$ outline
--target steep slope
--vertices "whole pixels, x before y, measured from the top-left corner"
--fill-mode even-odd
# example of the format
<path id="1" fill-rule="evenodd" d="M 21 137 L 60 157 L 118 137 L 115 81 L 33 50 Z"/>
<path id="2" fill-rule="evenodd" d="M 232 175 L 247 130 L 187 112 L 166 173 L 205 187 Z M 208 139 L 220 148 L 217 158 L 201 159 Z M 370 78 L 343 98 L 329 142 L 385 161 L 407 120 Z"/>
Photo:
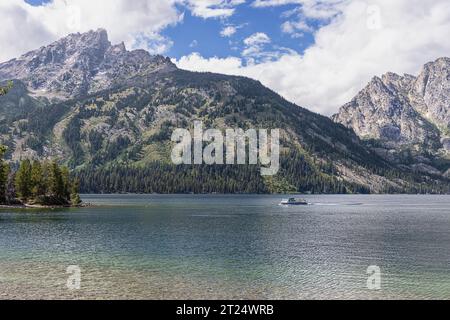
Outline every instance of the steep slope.
<path id="1" fill-rule="evenodd" d="M 418 77 L 407 75 L 402 76 L 392 73 L 387 73 L 381 78 L 376 77 L 350 102 L 342 107 L 337 115 L 333 115 L 333 120 L 349 128 L 353 129 L 360 138 L 370 141 L 373 148 L 381 155 L 392 162 L 398 162 L 409 166 L 414 169 L 439 174 L 446 174 L 449 168 L 450 138 L 450 58 L 441 58 L 433 62 L 426 64 Z"/>
<path id="2" fill-rule="evenodd" d="M 414 84 L 414 89 L 411 94 L 411 99 L 419 112 L 421 112 L 428 119 L 439 128 L 440 132 L 446 135 L 450 135 L 450 58 L 440 58 L 434 62 L 430 62 L 424 66 L 423 70 L 417 79 Z M 448 145 L 445 145 L 446 149 L 449 150 Z"/>
<path id="3" fill-rule="evenodd" d="M 111 46 L 103 29 L 85 34 L 71 35 L 52 44 L 0 65 L 0 80 L 16 79 L 12 91 L 0 99 L 0 142 L 9 145 L 9 155 L 13 162 L 25 158 L 55 158 L 70 165 L 80 177 L 84 192 L 279 192 L 292 191 L 331 192 L 448 192 L 449 183 L 431 175 L 416 175 L 390 165 L 363 144 L 352 131 L 328 119 L 290 103 L 256 81 L 247 78 L 205 73 L 195 73 L 177 69 L 167 58 L 152 56 L 143 51 L 127 51 L 123 45 Z M 203 120 L 206 127 L 223 128 L 282 128 L 282 153 L 280 174 L 271 178 L 262 178 L 256 166 L 173 166 L 170 161 L 171 144 L 170 137 L 175 128 L 192 128 L 194 120 Z"/>

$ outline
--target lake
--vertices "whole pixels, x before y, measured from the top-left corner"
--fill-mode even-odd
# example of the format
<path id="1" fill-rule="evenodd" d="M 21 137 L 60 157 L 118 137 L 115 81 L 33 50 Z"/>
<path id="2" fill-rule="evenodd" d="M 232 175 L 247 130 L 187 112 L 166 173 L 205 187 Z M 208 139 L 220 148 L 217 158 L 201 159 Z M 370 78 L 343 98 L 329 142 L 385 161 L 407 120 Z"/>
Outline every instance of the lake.
<path id="1" fill-rule="evenodd" d="M 0 299 L 450 299 L 450 196 L 398 196 L 358 195 L 339 196 L 315 195 L 307 196 L 309 206 L 287 207 L 277 206 L 283 196 L 228 195 L 83 195 L 83 200 L 96 206 L 86 208 L 68 209 L 0 210 Z M 377 266 L 380 271 L 380 291 L 368 286 L 368 266 Z M 73 265 L 80 271 L 80 289 L 68 290 L 67 282 L 73 274 Z"/>

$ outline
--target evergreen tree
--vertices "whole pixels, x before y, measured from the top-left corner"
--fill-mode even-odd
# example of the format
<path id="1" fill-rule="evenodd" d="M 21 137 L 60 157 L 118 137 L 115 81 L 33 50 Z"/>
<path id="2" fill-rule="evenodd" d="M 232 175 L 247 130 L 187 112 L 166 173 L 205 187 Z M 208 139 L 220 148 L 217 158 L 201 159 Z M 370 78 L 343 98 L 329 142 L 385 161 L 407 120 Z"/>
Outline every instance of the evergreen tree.
<path id="1" fill-rule="evenodd" d="M 61 174 L 63 185 L 62 192 L 62 196 L 66 199 L 70 199 L 71 195 L 71 188 L 70 173 L 68 168 L 64 166 L 64 167 L 61 168 Z"/>
<path id="2" fill-rule="evenodd" d="M 0 145 L 0 204 L 5 204 L 7 199 L 7 190 L 8 178 L 10 169 L 8 164 L 3 160 L 3 157 L 6 151 L 6 147 Z"/>
<path id="3" fill-rule="evenodd" d="M 59 199 L 64 199 L 65 192 L 64 187 L 64 182 L 62 173 L 60 168 L 56 162 L 52 162 L 51 164 L 50 179 L 50 190 L 53 196 Z"/>
<path id="4" fill-rule="evenodd" d="M 31 170 L 31 164 L 29 160 L 23 160 L 20 165 L 19 169 L 16 174 L 15 181 L 16 192 L 22 200 L 27 201 L 30 197 L 32 194 Z"/>
<path id="5" fill-rule="evenodd" d="M 47 196 L 51 191 L 51 170 L 52 172 L 51 163 L 48 161 L 46 161 L 42 163 L 43 181 L 43 187 L 44 187 L 46 192 L 45 193 Z"/>
<path id="6" fill-rule="evenodd" d="M 71 185 L 71 189 L 70 200 L 72 205 L 75 206 L 79 206 L 82 202 L 78 192 L 79 188 L 79 184 L 78 180 L 75 180 Z"/>
<path id="7" fill-rule="evenodd" d="M 45 196 L 47 191 L 44 178 L 42 164 L 38 161 L 34 161 L 32 165 L 31 172 L 31 187 L 32 197 L 37 198 L 41 196 Z"/>
<path id="8" fill-rule="evenodd" d="M 10 166 L 6 162 L 2 161 L 0 163 L 0 204 L 3 204 L 7 202 L 8 196 L 8 186 L 10 170 Z"/>
<path id="9" fill-rule="evenodd" d="M 81 205 L 81 199 L 78 193 L 79 183 L 72 181 L 68 167 L 61 167 L 55 162 L 44 162 L 25 160 L 21 161 L 19 168 L 14 175 L 14 179 L 9 179 L 9 175 L 10 169 L 8 164 L 3 160 L 3 156 L 6 152 L 6 148 L 0 145 L 0 204 L 4 204 L 10 201 L 14 202 L 14 196 L 15 192 L 23 202 L 27 202 L 32 199 L 34 203 L 46 205 L 66 205 L 70 204 L 77 205 Z"/>

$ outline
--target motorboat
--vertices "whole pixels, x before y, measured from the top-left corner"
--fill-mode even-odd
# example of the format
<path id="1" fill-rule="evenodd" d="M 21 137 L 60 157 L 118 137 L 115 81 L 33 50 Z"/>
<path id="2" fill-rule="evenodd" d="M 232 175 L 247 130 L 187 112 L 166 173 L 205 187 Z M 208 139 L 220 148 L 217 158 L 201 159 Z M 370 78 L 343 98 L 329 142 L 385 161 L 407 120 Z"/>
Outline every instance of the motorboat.
<path id="1" fill-rule="evenodd" d="M 283 199 L 280 203 L 280 205 L 308 205 L 308 202 L 304 199 L 288 198 L 290 199 Z"/>

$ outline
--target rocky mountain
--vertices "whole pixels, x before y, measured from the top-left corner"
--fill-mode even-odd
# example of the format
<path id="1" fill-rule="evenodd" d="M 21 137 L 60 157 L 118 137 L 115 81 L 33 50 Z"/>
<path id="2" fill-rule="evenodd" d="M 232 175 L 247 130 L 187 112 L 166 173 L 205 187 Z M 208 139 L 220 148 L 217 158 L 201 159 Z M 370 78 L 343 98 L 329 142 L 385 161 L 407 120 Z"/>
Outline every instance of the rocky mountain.
<path id="1" fill-rule="evenodd" d="M 450 153 L 450 58 L 441 58 L 425 65 L 419 76 L 405 75 L 401 76 L 393 73 L 387 73 L 380 78 L 376 77 L 350 102 L 343 106 L 337 114 L 333 116 L 333 120 L 345 126 L 354 130 L 359 137 L 369 142 L 372 147 L 377 153 L 390 161 L 406 165 L 413 169 L 438 174 L 449 175 Z"/>
<path id="2" fill-rule="evenodd" d="M 56 159 L 70 166 L 81 180 L 82 191 L 87 192 L 284 192 L 288 191 L 337 193 L 354 192 L 450 192 L 450 183 L 444 177 L 430 173 L 418 174 L 385 161 L 364 144 L 352 130 L 291 103 L 252 79 L 208 73 L 195 73 L 177 69 L 167 58 L 151 55 L 142 50 L 128 51 L 123 44 L 111 45 L 103 29 L 82 34 L 74 34 L 13 60 L 0 64 L 0 81 L 13 80 L 14 86 L 8 94 L 0 98 L 0 143 L 8 146 L 8 155 L 12 165 L 23 158 Z M 282 155 L 280 173 L 273 177 L 261 177 L 256 166 L 173 166 L 170 160 L 172 145 L 170 138 L 174 128 L 192 128 L 194 120 L 202 120 L 207 128 L 281 128 Z"/>
<path id="3" fill-rule="evenodd" d="M 148 75 L 172 71 L 175 67 L 168 58 L 160 56 L 152 56 L 144 50 L 127 51 L 123 43 L 112 46 L 104 29 L 81 34 L 72 34 L 67 37 L 34 51 L 25 54 L 19 58 L 7 62 L 0 65 L 0 79 L 20 79 L 25 83 L 33 96 L 55 97 L 61 99 L 65 99 L 85 95 L 116 86 L 140 75 Z"/>

